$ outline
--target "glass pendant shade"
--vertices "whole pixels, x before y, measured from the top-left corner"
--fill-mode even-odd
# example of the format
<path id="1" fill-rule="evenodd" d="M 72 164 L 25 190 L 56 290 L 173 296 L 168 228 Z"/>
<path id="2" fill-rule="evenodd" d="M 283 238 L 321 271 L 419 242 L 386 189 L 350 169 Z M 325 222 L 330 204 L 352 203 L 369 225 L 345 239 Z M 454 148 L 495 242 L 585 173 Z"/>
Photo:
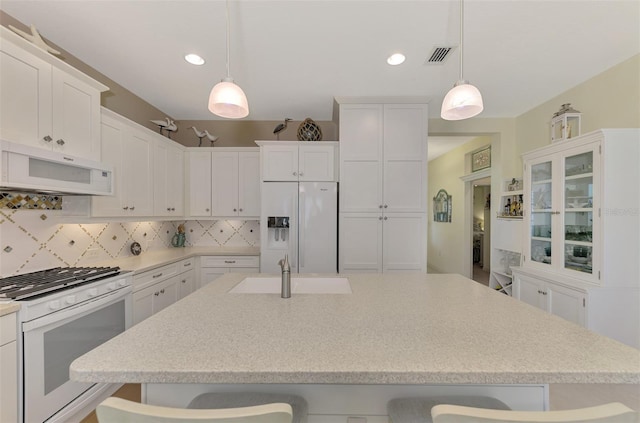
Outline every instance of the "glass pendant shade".
<path id="1" fill-rule="evenodd" d="M 443 101 L 441 111 L 441 117 L 446 120 L 461 120 L 473 117 L 477 115 L 483 111 L 483 102 L 481 93 L 477 88 L 466 81 L 458 81 L 455 85 L 446 95 Z"/>
<path id="2" fill-rule="evenodd" d="M 246 95 L 240 87 L 234 83 L 232 78 L 227 77 L 213 87 L 209 96 L 208 109 L 215 115 L 225 118 L 242 118 L 248 116 L 249 112 L 249 108 Z"/>

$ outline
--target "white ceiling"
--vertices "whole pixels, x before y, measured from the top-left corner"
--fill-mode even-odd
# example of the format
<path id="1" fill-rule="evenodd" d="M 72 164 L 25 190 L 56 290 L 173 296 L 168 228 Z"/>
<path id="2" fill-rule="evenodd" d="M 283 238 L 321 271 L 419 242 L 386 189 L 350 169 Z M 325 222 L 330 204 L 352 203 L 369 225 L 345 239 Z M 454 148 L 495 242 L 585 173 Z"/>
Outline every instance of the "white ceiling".
<path id="1" fill-rule="evenodd" d="M 442 65 L 423 64 L 433 47 L 459 44 L 459 2 L 455 0 L 337 0 L 231 0 L 231 75 L 246 92 L 250 105 L 249 120 L 313 119 L 331 120 L 334 96 L 427 96 L 432 98 L 431 117 L 437 117 L 444 94 L 459 77 L 459 49 Z M 208 112 L 206 105 L 210 88 L 225 75 L 225 2 L 221 0 L 131 0 L 127 1 L 1 0 L 0 8 L 23 23 L 35 25 L 44 36 L 177 120 L 219 119 Z M 469 0 L 465 1 L 464 77 L 481 89 L 486 107 L 480 117 L 514 117 L 640 52 L 640 1 L 554 0 Z M 386 57 L 397 50 L 408 56 L 404 65 L 393 67 L 386 64 Z M 182 60 L 187 52 L 198 52 L 208 63 L 196 68 Z"/>

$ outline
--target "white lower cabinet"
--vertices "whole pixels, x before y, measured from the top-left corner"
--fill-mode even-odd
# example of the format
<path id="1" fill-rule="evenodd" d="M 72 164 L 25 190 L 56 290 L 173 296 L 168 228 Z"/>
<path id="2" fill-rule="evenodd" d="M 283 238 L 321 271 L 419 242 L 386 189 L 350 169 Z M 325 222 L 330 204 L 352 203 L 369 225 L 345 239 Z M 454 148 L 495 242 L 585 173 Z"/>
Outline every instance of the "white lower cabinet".
<path id="1" fill-rule="evenodd" d="M 198 288 L 202 287 L 226 273 L 259 273 L 259 269 L 260 265 L 258 256 L 200 256 L 200 272 Z"/>
<path id="2" fill-rule="evenodd" d="M 192 292 L 194 287 L 194 277 L 193 264 L 195 259 L 191 258 L 177 263 L 172 263 L 147 272 L 142 273 L 134 276 L 133 289 L 133 325 L 142 321 L 172 304 Z"/>
<path id="3" fill-rule="evenodd" d="M 424 248 L 424 240 L 426 236 L 425 217 L 422 213 L 341 213 L 339 224 L 341 241 L 339 255 L 339 267 L 341 273 L 370 271 L 377 272 L 388 272 L 427 271 L 424 267 L 426 252 Z"/>
<path id="4" fill-rule="evenodd" d="M 17 360 L 17 346 L 16 337 L 17 331 L 16 316 L 15 312 L 7 315 L 0 317 L 0 417 L 0 422 L 17 422 L 18 403 Z"/>
<path id="5" fill-rule="evenodd" d="M 520 274 L 516 272 L 514 281 L 516 294 L 516 298 L 551 313 L 582 326 L 586 326 L 587 293 L 579 290 L 565 287 L 551 282 Z"/>

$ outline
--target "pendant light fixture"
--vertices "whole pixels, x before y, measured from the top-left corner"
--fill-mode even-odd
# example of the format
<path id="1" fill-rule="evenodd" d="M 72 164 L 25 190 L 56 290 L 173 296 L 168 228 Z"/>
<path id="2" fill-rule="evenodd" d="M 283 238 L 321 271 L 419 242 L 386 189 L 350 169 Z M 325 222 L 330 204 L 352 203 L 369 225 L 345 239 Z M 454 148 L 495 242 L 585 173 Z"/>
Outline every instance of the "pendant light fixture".
<path id="1" fill-rule="evenodd" d="M 460 77 L 451 90 L 446 95 L 443 101 L 441 111 L 441 117 L 446 120 L 461 120 L 473 117 L 482 112 L 483 108 L 483 101 L 480 91 L 463 78 L 463 35 L 464 13 L 464 0 L 460 0 Z"/>
<path id="2" fill-rule="evenodd" d="M 226 0 L 226 60 L 227 76 L 220 82 L 213 87 L 209 96 L 208 109 L 215 115 L 225 118 L 242 118 L 248 116 L 249 112 L 248 102 L 245 94 L 241 88 L 234 82 L 230 75 L 230 41 L 229 18 L 229 0 Z"/>

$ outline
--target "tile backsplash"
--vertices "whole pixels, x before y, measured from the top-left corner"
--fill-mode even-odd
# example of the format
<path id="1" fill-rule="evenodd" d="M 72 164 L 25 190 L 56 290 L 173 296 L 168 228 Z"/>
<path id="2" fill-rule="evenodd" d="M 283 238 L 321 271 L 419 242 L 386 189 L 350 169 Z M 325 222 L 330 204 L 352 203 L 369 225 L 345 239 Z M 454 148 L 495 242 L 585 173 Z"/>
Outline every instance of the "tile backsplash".
<path id="1" fill-rule="evenodd" d="M 259 222 L 239 220 L 153 221 L 129 222 L 71 223 L 61 222 L 59 210 L 22 210 L 0 209 L 0 277 L 39 270 L 52 267 L 79 266 L 131 256 L 129 248 L 132 242 L 136 241 L 140 243 L 143 251 L 171 247 L 171 239 L 180 223 L 185 224 L 186 240 L 185 246 L 223 246 L 234 247 L 259 246 Z"/>

